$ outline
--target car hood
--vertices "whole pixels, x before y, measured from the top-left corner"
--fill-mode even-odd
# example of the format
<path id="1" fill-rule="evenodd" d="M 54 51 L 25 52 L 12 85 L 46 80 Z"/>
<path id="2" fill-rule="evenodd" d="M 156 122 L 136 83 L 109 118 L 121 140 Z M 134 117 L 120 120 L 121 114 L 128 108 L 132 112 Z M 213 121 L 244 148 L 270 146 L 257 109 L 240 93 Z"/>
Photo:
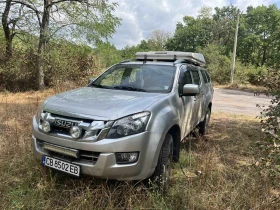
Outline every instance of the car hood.
<path id="1" fill-rule="evenodd" d="M 44 109 L 45 111 L 60 115 L 73 117 L 84 118 L 99 120 L 113 120 L 132 114 L 143 111 L 148 107 L 165 96 L 166 94 L 153 93 L 130 91 L 107 89 L 88 87 L 84 87 L 55 95 L 47 99 L 44 104 Z"/>

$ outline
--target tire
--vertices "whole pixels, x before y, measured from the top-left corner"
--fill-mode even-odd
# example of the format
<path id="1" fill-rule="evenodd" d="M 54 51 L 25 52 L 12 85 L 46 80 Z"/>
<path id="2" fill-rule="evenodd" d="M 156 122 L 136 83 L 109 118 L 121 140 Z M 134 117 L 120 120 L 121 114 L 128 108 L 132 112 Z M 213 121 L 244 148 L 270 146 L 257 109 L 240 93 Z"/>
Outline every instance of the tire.
<path id="1" fill-rule="evenodd" d="M 151 178 L 152 178 L 152 182 L 155 183 L 158 190 L 164 192 L 168 189 L 170 183 L 171 175 L 171 171 L 173 155 L 173 139 L 171 135 L 169 134 L 167 134 L 163 143 L 160 153 L 157 165 L 155 169 L 154 173 Z"/>
<path id="2" fill-rule="evenodd" d="M 210 119 L 211 115 L 211 111 L 209 107 L 207 107 L 206 113 L 203 121 L 199 123 L 198 127 L 199 131 L 199 134 L 202 136 L 206 134 L 207 132 L 208 126 Z"/>

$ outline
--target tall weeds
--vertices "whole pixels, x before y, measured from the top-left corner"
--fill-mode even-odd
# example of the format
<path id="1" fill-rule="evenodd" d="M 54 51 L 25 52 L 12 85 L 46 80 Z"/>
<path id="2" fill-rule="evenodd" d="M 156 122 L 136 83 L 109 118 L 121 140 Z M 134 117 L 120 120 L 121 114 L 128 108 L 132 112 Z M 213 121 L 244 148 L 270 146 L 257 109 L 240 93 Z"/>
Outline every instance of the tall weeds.
<path id="1" fill-rule="evenodd" d="M 209 134 L 204 138 L 187 137 L 182 144 L 181 157 L 180 162 L 174 165 L 171 186 L 165 196 L 149 189 L 141 182 L 132 181 L 122 182 L 100 179 L 87 176 L 83 176 L 79 179 L 42 167 L 40 161 L 33 157 L 31 145 L 31 121 L 40 102 L 46 97 L 55 93 L 55 89 L 42 92 L 32 92 L 12 94 L 7 92 L 0 94 L 0 203 L 0 209 L 280 209 L 279 194 L 279 180 L 272 180 L 264 173 L 260 173 L 257 162 L 262 155 L 256 144 L 261 138 L 260 124 L 253 118 L 243 116 L 229 115 L 214 112 L 210 125 Z"/>

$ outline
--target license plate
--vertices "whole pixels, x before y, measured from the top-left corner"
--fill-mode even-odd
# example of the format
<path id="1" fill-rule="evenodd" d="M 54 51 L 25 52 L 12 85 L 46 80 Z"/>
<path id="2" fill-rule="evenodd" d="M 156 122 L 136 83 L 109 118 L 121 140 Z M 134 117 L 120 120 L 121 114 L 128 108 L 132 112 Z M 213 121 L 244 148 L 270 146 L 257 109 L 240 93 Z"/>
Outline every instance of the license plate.
<path id="1" fill-rule="evenodd" d="M 63 161 L 47 156 L 43 156 L 42 160 L 42 164 L 45 166 L 49 167 L 65 172 L 69 174 L 71 174 L 75 176 L 79 176 L 80 174 L 80 167 L 76 165 L 72 164 L 68 162 Z"/>

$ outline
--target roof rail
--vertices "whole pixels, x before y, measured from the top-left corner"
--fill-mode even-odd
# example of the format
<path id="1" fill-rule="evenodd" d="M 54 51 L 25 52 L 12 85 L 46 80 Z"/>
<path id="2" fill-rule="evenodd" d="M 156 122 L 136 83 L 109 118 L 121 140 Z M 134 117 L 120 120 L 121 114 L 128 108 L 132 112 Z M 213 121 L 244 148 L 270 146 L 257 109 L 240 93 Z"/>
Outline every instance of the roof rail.
<path id="1" fill-rule="evenodd" d="M 125 60 L 124 60 L 118 63 L 124 63 L 132 61 L 134 59 L 127 59 Z"/>

